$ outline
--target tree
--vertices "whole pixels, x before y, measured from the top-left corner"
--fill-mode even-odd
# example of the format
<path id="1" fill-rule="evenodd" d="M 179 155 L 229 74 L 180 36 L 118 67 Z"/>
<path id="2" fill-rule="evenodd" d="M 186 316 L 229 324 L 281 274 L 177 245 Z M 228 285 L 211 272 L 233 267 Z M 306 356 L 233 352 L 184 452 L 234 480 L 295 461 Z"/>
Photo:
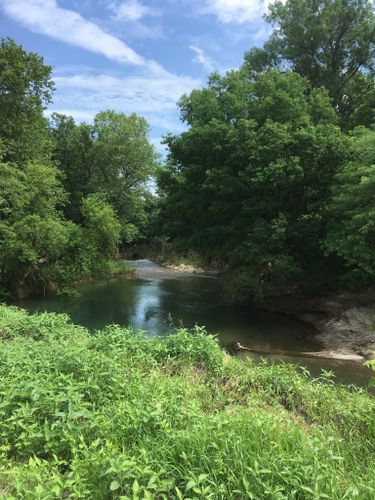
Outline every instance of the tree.
<path id="1" fill-rule="evenodd" d="M 266 19 L 274 28 L 270 38 L 262 49 L 252 49 L 245 57 L 245 66 L 250 76 L 260 71 L 267 71 L 271 66 L 281 69 L 290 68 L 309 79 L 314 87 L 325 86 L 342 118 L 342 125 L 347 128 L 349 118 L 361 103 L 358 98 L 367 92 L 373 81 L 375 46 L 375 18 L 372 1 L 367 0 L 289 0 L 284 4 L 278 1 L 271 5 Z M 361 116 L 357 114 L 357 123 L 361 121 Z"/>
<path id="2" fill-rule="evenodd" d="M 89 196 L 83 201 L 82 208 L 82 212 L 84 220 L 85 234 L 92 247 L 95 256 L 106 262 L 110 258 L 115 256 L 118 246 L 120 238 L 120 231 L 121 227 L 112 207 L 99 196 L 94 194 Z"/>
<path id="3" fill-rule="evenodd" d="M 156 158 L 153 148 L 148 139 L 148 125 L 145 119 L 134 114 L 127 116 L 125 114 L 112 111 L 105 111 L 96 115 L 93 128 L 94 142 L 93 152 L 95 169 L 95 174 L 92 180 L 92 191 L 106 193 L 107 198 L 115 209 L 117 213 L 122 226 L 122 237 L 125 242 L 137 237 L 145 225 L 145 214 L 144 205 L 146 184 L 150 179 L 155 170 Z"/>
<path id="4" fill-rule="evenodd" d="M 35 162 L 28 162 L 22 170 L 13 164 L 0 163 L 0 292 L 9 292 L 14 296 L 26 295 L 31 291 L 45 291 L 52 282 L 58 283 L 63 281 L 62 268 L 63 259 L 68 247 L 72 232 L 72 228 L 67 222 L 63 220 L 57 208 L 64 203 L 65 195 L 59 182 L 57 169 L 51 165 L 45 165 Z"/>
<path id="5" fill-rule="evenodd" d="M 177 137 L 171 136 L 166 139 L 170 152 L 168 166 L 159 177 L 159 188 L 161 192 L 161 220 L 165 233 L 170 237 L 184 242 L 185 247 L 197 250 L 210 258 L 226 261 L 230 268 L 232 280 L 239 295 L 256 295 L 260 297 L 277 294 L 316 279 L 317 261 L 323 269 L 324 261 L 320 241 L 325 235 L 326 211 L 331 195 L 330 187 L 333 178 L 340 166 L 345 152 L 345 139 L 337 125 L 337 118 L 325 89 L 312 89 L 306 79 L 291 71 L 284 73 L 270 71 L 250 81 L 243 71 L 229 73 L 224 79 L 214 75 L 206 89 L 194 92 L 180 101 L 181 114 L 190 126 L 189 130 Z"/>
<path id="6" fill-rule="evenodd" d="M 133 114 L 129 116 L 111 111 L 105 111 L 96 115 L 93 125 L 84 124 L 76 125 L 71 117 L 54 114 L 51 125 L 55 147 L 54 158 L 58 161 L 63 174 L 65 188 L 69 195 L 69 199 L 65 209 L 65 216 L 81 224 L 81 207 L 83 199 L 89 195 L 99 193 L 112 205 L 121 223 L 121 238 L 124 243 L 129 243 L 145 235 L 148 230 L 148 204 L 149 196 L 147 184 L 155 172 L 157 157 L 148 138 L 148 125 L 145 119 Z"/>
<path id="7" fill-rule="evenodd" d="M 8 162 L 15 162 L 22 167 L 29 160 L 43 161 L 48 157 L 50 149 L 47 121 L 43 116 L 43 110 L 51 101 L 54 87 L 51 78 L 52 68 L 44 64 L 43 58 L 36 54 L 26 52 L 11 39 L 2 39 L 0 46 L 0 136 L 3 143 L 3 161 Z"/>
<path id="8" fill-rule="evenodd" d="M 333 198 L 330 206 L 328 232 L 325 244 L 327 252 L 336 254 L 343 258 L 349 268 L 346 278 L 359 282 L 373 282 L 375 274 L 375 131 L 361 127 L 355 130 L 352 135 L 349 157 L 342 170 L 337 174 L 333 187 Z"/>
<path id="9" fill-rule="evenodd" d="M 81 212 L 82 200 L 92 192 L 91 186 L 94 173 L 94 167 L 92 127 L 91 125 L 84 123 L 77 125 L 72 117 L 59 114 L 53 112 L 50 125 L 52 133 L 54 146 L 53 157 L 58 163 L 59 168 L 62 172 L 62 182 L 65 190 L 68 194 L 68 199 L 64 208 L 64 212 L 67 218 L 78 223 L 82 223 L 82 216 Z"/>
<path id="10" fill-rule="evenodd" d="M 50 126 L 54 140 L 54 156 L 62 173 L 62 181 L 68 196 L 64 209 L 66 217 L 82 226 L 83 232 L 77 239 L 83 238 L 85 242 L 85 256 L 78 259 L 81 274 L 89 274 L 93 271 L 97 274 L 104 274 L 107 261 L 115 255 L 119 243 L 127 244 L 150 235 L 148 222 L 152 212 L 150 197 L 146 184 L 155 170 L 156 158 L 153 148 L 148 139 L 148 125 L 146 121 L 134 114 L 129 116 L 111 111 L 104 111 L 96 116 L 93 125 L 82 123 L 77 126 L 72 117 L 57 114 L 53 114 Z"/>
<path id="11" fill-rule="evenodd" d="M 43 59 L 35 54 L 26 52 L 10 40 L 2 40 L 0 48 L 0 294 L 17 297 L 69 286 L 74 280 L 100 272 L 105 268 L 108 261 L 115 254 L 119 240 L 119 224 L 112 207 L 99 197 L 89 196 L 91 184 L 98 182 L 91 169 L 94 159 L 92 152 L 92 127 L 84 124 L 76 126 L 73 120 L 59 115 L 54 116 L 54 126 L 52 134 L 43 115 L 43 111 L 52 98 L 53 83 L 50 79 L 51 68 L 43 64 Z M 71 220 L 64 218 L 64 211 Z"/>

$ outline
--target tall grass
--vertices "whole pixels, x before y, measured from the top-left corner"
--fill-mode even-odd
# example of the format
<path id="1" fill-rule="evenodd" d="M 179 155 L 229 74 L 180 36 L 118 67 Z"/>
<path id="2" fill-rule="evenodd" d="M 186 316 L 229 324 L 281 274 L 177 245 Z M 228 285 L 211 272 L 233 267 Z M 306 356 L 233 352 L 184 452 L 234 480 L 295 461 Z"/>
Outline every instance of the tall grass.
<path id="1" fill-rule="evenodd" d="M 312 381 L 306 372 L 290 365 L 255 365 L 249 360 L 230 359 L 220 348 L 216 340 L 199 329 L 191 332 L 181 329 L 168 338 L 148 340 L 140 334 L 113 325 L 92 335 L 84 327 L 74 326 L 66 315 L 48 314 L 30 315 L 18 309 L 0 305 L 0 498 L 77 498 L 100 499 L 118 498 L 149 499 L 153 498 L 276 499 L 374 499 L 375 492 L 375 399 L 361 389 L 336 386 L 326 377 Z"/>

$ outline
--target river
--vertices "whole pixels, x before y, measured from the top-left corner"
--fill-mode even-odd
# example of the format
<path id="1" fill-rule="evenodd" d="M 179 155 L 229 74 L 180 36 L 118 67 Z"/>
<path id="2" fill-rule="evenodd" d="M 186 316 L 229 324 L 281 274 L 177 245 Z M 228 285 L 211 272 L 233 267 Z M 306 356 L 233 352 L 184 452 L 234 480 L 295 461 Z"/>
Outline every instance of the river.
<path id="1" fill-rule="evenodd" d="M 259 352 L 259 354 L 251 354 L 256 360 L 263 358 L 273 362 L 286 361 L 296 363 L 306 367 L 316 377 L 322 369 L 333 371 L 337 382 L 367 386 L 372 372 L 357 362 L 317 358 L 301 357 L 300 353 L 308 351 L 313 352 L 322 350 L 322 345 L 315 339 L 315 330 L 310 326 L 293 318 L 253 308 L 225 305 L 220 301 L 221 289 L 221 280 L 213 276 L 181 273 L 163 268 L 148 260 L 138 260 L 129 263 L 136 269 L 136 275 L 133 279 L 125 280 L 116 279 L 104 280 L 79 286 L 80 297 L 69 297 L 57 296 L 28 300 L 17 304 L 33 312 L 38 311 L 63 312 L 69 314 L 73 322 L 84 325 L 92 330 L 101 329 L 106 325 L 114 323 L 145 331 L 149 336 L 170 334 L 178 326 L 190 328 L 195 325 L 204 326 L 208 332 L 216 334 L 223 346 L 229 347 L 238 342 Z"/>

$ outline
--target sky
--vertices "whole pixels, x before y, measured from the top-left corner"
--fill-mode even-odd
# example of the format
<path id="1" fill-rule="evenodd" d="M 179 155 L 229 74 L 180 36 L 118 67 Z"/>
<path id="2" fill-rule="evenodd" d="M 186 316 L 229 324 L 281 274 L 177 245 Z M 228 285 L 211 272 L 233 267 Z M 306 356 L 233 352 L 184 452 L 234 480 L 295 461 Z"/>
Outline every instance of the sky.
<path id="1" fill-rule="evenodd" d="M 161 139 L 168 133 L 177 134 L 184 130 L 176 103 L 183 94 L 204 86 L 210 73 L 217 71 L 222 73 L 240 67 L 244 52 L 255 46 L 260 46 L 268 36 L 269 28 L 263 18 L 270 0 L 0 0 L 0 37 L 11 37 L 26 50 L 43 55 L 45 63 L 53 66 L 53 77 L 56 87 L 53 103 L 46 113 L 57 112 L 73 116 L 77 122 L 91 122 L 98 111 L 109 109 L 129 114 L 134 112 L 146 118 L 150 125 L 150 138 L 158 151 L 162 152 Z"/>

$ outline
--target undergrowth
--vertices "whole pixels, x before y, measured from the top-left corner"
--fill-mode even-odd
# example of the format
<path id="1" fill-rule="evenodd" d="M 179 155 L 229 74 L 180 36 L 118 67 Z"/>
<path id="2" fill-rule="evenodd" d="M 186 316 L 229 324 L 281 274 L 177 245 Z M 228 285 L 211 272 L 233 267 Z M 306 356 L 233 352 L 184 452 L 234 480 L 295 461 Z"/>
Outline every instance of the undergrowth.
<path id="1" fill-rule="evenodd" d="M 231 358 L 221 350 L 216 340 L 198 328 L 191 332 L 181 329 L 169 337 L 149 339 L 128 329 L 112 326 L 91 335 L 85 328 L 71 324 L 67 316 L 48 313 L 33 315 L 12 307 L 0 306 L 0 498 L 51 499 L 55 498 L 124 499 L 178 498 L 219 499 L 374 499 L 375 492 L 375 399 L 360 388 L 336 386 L 326 376 L 312 381 L 306 372 L 291 365 L 256 365 L 249 359 L 242 360 Z"/>
<path id="2" fill-rule="evenodd" d="M 108 275 L 116 277 L 117 276 L 126 276 L 134 274 L 135 270 L 125 262 L 122 260 L 115 260 L 113 259 L 108 262 Z"/>

